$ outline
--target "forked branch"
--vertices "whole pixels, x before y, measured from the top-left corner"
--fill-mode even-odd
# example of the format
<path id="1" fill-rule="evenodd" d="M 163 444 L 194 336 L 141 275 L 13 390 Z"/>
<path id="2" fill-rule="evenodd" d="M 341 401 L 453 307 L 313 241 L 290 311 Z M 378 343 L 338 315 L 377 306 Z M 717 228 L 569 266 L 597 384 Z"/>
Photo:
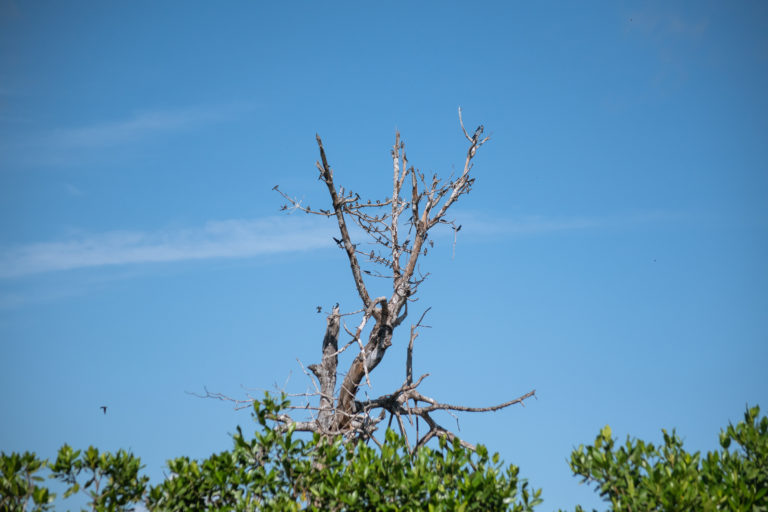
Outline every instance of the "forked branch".
<path id="1" fill-rule="evenodd" d="M 411 328 L 406 356 L 406 380 L 395 392 L 365 401 L 356 399 L 363 378 L 370 387 L 371 376 L 392 344 L 395 330 L 407 316 L 409 302 L 413 301 L 426 275 L 415 276 L 418 263 L 434 245 L 432 229 L 441 224 L 453 226 L 454 238 L 461 227 L 446 217 L 450 208 L 464 195 L 470 193 L 474 180 L 472 173 L 473 163 L 478 151 L 489 139 L 482 124 L 471 134 L 467 131 L 459 108 L 460 128 L 468 143 L 462 172 L 444 182 L 435 175 L 428 177 L 408 163 L 404 144 L 398 131 L 392 151 L 392 195 L 379 199 L 361 199 L 360 195 L 337 185 L 321 138 L 316 136 L 320 157 L 316 167 L 330 197 L 330 208 L 314 209 L 274 187 L 286 201 L 284 208 L 336 219 L 340 236 L 332 241 L 345 252 L 361 305 L 357 314 L 362 315 L 355 331 L 343 326 L 350 339 L 339 350 L 340 317 L 345 315 L 337 303 L 327 318 L 326 332 L 323 338 L 321 363 L 307 366 L 319 383 L 319 387 L 303 395 L 309 401 L 317 399 L 318 406 L 298 408 L 313 413 L 309 421 L 296 422 L 286 414 L 274 418 L 281 423 L 328 436 L 341 434 L 349 438 L 372 439 L 378 424 L 388 415 L 390 425 L 394 421 L 411 447 L 406 424 L 416 426 L 413 450 L 437 436 L 457 439 L 455 435 L 438 424 L 431 415 L 437 411 L 488 412 L 519 404 L 536 395 L 533 390 L 505 403 L 486 407 L 470 407 L 440 402 L 419 392 L 418 388 L 427 375 L 413 381 L 413 346 L 428 308 Z M 391 279 L 392 295 L 370 298 L 366 279 Z M 356 344 L 359 350 L 345 373 L 339 370 L 338 354 Z M 361 229 L 366 241 L 353 241 L 349 227 L 349 222 Z M 421 435 L 418 426 L 420 419 L 429 429 Z M 344 376 L 337 388 L 337 378 Z M 367 342 L 362 341 L 367 330 Z"/>

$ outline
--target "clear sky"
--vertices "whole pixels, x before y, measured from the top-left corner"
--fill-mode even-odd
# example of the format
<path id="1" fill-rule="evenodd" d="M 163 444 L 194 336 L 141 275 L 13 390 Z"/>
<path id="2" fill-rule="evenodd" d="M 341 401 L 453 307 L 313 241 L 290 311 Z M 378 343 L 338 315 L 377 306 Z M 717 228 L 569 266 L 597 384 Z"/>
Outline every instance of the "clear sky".
<path id="1" fill-rule="evenodd" d="M 460 105 L 470 128 L 483 123 L 492 137 L 475 162 L 476 187 L 454 210 L 462 226 L 453 255 L 452 236 L 444 235 L 421 265 L 430 274 L 410 319 L 432 306 L 415 351 L 415 373 L 431 372 L 423 390 L 441 400 L 482 407 L 537 389 L 538 400 L 493 414 L 460 417 L 461 435 L 499 452 L 545 493 L 542 510 L 596 504 L 591 492 L 573 478 L 565 462 L 573 446 L 590 442 L 605 423 L 621 438 L 631 435 L 659 442 L 661 428 L 677 428 L 691 450 L 715 450 L 719 428 L 740 418 L 747 404 L 768 407 L 768 49 L 768 4 L 761 2 L 480 2 L 17 2 L 1 0 L 0 14 L 0 448 L 53 457 L 60 444 L 134 450 L 155 482 L 162 478 L 164 460 L 183 454 L 200 458 L 227 448 L 236 425 L 250 426 L 249 412 L 187 394 L 208 389 L 243 398 L 248 389 L 306 390 L 309 383 L 297 362 L 318 362 L 325 321 L 314 307 L 358 309 L 348 265 L 331 239 L 333 223 L 282 213 L 274 185 L 318 208 L 329 204 L 315 170 L 315 132 L 322 136 L 339 184 L 376 198 L 391 195 L 391 149 L 396 128 L 404 135 L 410 162 L 426 172 L 448 173 L 461 166 L 466 148 L 455 113 Z M 373 376 L 371 395 L 386 393 L 404 381 L 405 328 Z"/>

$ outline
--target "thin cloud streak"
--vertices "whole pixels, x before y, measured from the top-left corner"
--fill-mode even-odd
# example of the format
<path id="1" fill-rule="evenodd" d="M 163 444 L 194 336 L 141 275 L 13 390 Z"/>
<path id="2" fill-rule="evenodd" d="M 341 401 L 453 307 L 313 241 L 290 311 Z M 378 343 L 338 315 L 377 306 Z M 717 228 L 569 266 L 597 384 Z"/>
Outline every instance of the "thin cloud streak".
<path id="1" fill-rule="evenodd" d="M 471 218 L 461 224 L 468 232 L 479 235 L 494 235 L 498 234 L 517 235 L 529 235 L 569 230 L 578 230 L 599 227 L 606 224 L 604 220 L 593 218 L 574 218 L 558 219 L 539 216 L 528 216 L 512 219 L 483 220 L 475 218 Z"/>
<path id="2" fill-rule="evenodd" d="M 0 279 L 17 278 L 42 273 L 103 266 L 218 259 L 250 258 L 268 254 L 303 251 L 335 247 L 331 237 L 336 236 L 335 223 L 312 217 L 287 216 L 207 222 L 203 227 L 169 231 L 143 232 L 116 231 L 78 237 L 63 241 L 29 244 L 0 252 Z M 527 236 L 559 232 L 627 226 L 641 223 L 673 220 L 681 216 L 662 212 L 623 217 L 589 217 L 555 218 L 539 216 L 488 219 L 481 215 L 465 212 L 460 215 L 463 233 L 479 236 Z M 362 241 L 367 237 L 357 228 L 353 233 L 353 238 Z"/>
<path id="3" fill-rule="evenodd" d="M 646 223 L 671 221 L 684 219 L 684 215 L 668 212 L 659 212 L 642 213 L 633 215 L 594 217 L 585 216 L 573 217 L 550 217 L 539 215 L 527 215 L 515 217 L 501 218 L 464 212 L 456 217 L 462 220 L 458 222 L 468 234 L 483 236 L 519 236 L 544 234 L 564 231 L 624 227 Z"/>
<path id="4" fill-rule="evenodd" d="M 61 148 L 82 148 L 112 146 L 130 142 L 162 133 L 167 133 L 189 128 L 210 122 L 223 120 L 253 109 L 251 105 L 232 104 L 228 105 L 209 107 L 198 107 L 175 110 L 166 110 L 150 111 L 138 113 L 127 119 L 118 121 L 98 123 L 80 127 L 54 130 L 49 136 L 48 141 L 51 146 Z"/>
<path id="5" fill-rule="evenodd" d="M 268 254 L 309 250 L 332 246 L 331 234 L 333 227 L 330 223 L 292 217 L 275 217 L 249 220 L 239 219 L 206 223 L 202 228 L 152 232 L 136 232 L 118 231 L 86 236 L 59 242 L 36 243 L 9 249 L 0 254 L 0 278 L 8 279 L 49 272 L 101 266 L 232 258 L 247 258 Z"/>
<path id="6" fill-rule="evenodd" d="M 36 124 L 30 120 L 24 130 L 18 129 L 25 120 L 0 117 L 0 148 L 0 156 L 7 165 L 0 167 L 0 172 L 31 166 L 59 166 L 80 165 L 89 159 L 115 159 L 114 150 L 128 148 L 143 143 L 159 141 L 176 134 L 205 129 L 212 125 L 234 121 L 255 110 L 258 105 L 245 101 L 234 101 L 226 104 L 193 106 L 183 108 L 146 110 L 138 111 L 120 118 L 95 122 L 78 126 L 35 129 Z"/>

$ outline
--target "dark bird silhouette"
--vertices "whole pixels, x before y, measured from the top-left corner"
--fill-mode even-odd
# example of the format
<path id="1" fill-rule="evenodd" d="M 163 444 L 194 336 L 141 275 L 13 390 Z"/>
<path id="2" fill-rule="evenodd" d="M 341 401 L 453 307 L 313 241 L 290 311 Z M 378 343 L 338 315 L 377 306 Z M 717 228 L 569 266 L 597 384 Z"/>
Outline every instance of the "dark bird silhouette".
<path id="1" fill-rule="evenodd" d="M 339 247 L 343 248 L 342 241 L 334 237 L 332 237 L 335 242 Z"/>
<path id="2" fill-rule="evenodd" d="M 484 130 L 484 126 L 482 125 L 480 125 L 476 130 L 472 138 L 474 142 L 478 141 Z"/>
<path id="3" fill-rule="evenodd" d="M 317 309 L 317 313 L 321 313 L 322 312 L 322 308 L 321 306 L 317 306 L 316 309 Z"/>
<path id="4" fill-rule="evenodd" d="M 103 414 L 106 414 L 107 410 L 107 406 L 102 406 L 98 407 L 103 411 Z"/>
<path id="5" fill-rule="evenodd" d="M 277 190 L 279 185 L 275 185 L 272 190 Z"/>

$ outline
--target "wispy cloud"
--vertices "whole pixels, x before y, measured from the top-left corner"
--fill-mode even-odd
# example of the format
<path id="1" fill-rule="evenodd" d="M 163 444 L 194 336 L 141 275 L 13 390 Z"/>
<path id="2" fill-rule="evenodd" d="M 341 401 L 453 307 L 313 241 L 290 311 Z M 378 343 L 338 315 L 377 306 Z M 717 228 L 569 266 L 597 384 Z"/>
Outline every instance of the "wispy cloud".
<path id="1" fill-rule="evenodd" d="M 199 228 L 150 232 L 128 231 L 119 231 L 76 237 L 61 241 L 29 244 L 8 249 L 0 253 L 0 278 L 13 278 L 48 272 L 103 266 L 227 258 L 247 258 L 266 254 L 299 251 L 333 246 L 331 235 L 333 224 L 304 217 L 271 217 L 267 218 L 245 220 L 241 219 L 210 222 Z"/>
<path id="2" fill-rule="evenodd" d="M 160 110 L 139 112 L 126 118 L 114 121 L 94 123 L 82 126 L 55 130 L 49 134 L 47 141 L 51 146 L 62 148 L 83 148 L 113 146 L 155 136 L 159 134 L 172 132 L 195 127 L 206 123 L 224 120 L 253 109 L 253 105 L 241 104 L 230 104 L 207 107 L 195 107 L 173 110 Z"/>
<path id="3" fill-rule="evenodd" d="M 640 31 L 650 36 L 661 37 L 678 36 L 682 37 L 695 38 L 700 36 L 709 29 L 710 22 L 708 18 L 697 11 L 697 17 L 694 19 L 686 19 L 682 14 L 673 11 L 647 8 L 630 12 L 631 27 Z"/>
<path id="4" fill-rule="evenodd" d="M 70 183 L 64 183 L 64 188 L 69 195 L 72 196 L 80 196 L 84 194 L 84 193 L 81 189 Z"/>
<path id="5" fill-rule="evenodd" d="M 61 241 L 36 243 L 0 250 L 0 279 L 17 278 L 42 273 L 103 266 L 234 258 L 249 258 L 267 254 L 292 252 L 334 247 L 331 237 L 336 236 L 334 223 L 313 217 L 287 216 L 207 222 L 203 227 L 148 232 L 136 231 L 116 231 L 71 237 Z M 579 230 L 624 227 L 643 223 L 673 220 L 681 216 L 662 212 L 612 217 L 564 217 L 526 216 L 502 218 L 467 212 L 461 212 L 462 234 L 473 236 L 527 236 Z M 355 230 L 354 238 L 361 241 L 365 238 L 359 230 Z"/>
<path id="6" fill-rule="evenodd" d="M 675 90 L 688 81 L 693 59 L 706 54 L 706 49 L 700 45 L 710 28 L 711 8 L 696 9 L 695 12 L 681 12 L 676 4 L 651 6 L 646 5 L 639 10 L 629 11 L 627 28 L 630 33 L 636 34 L 645 43 L 655 50 L 657 61 L 656 70 L 652 77 L 652 83 L 657 90 L 664 93 Z"/>
<path id="7" fill-rule="evenodd" d="M 558 217 L 539 215 L 522 215 L 514 217 L 491 217 L 486 215 L 469 212 L 463 212 L 456 218 L 460 218 L 464 233 L 477 235 L 516 236 L 546 234 L 558 232 L 606 228 L 626 227 L 651 222 L 669 221 L 682 218 L 679 214 L 659 211 L 627 215 L 605 216 L 580 216 Z"/>
<path id="8" fill-rule="evenodd" d="M 36 290 L 28 290 L 0 291 L 0 310 L 14 309 L 31 304 L 35 304 L 58 301 L 64 299 L 72 298 L 84 293 L 84 290 L 70 286 L 68 287 L 59 287 L 54 289 Z"/>
<path id="9" fill-rule="evenodd" d="M 176 134 L 193 132 L 210 126 L 235 120 L 256 109 L 256 104 L 245 102 L 232 102 L 218 105 L 188 106 L 183 108 L 144 110 L 126 114 L 114 115 L 109 118 L 76 124 L 40 127 L 39 121 L 0 114 L 0 158 L 7 163 L 0 171 L 7 171 L 15 167 L 38 166 L 81 165 L 90 159 L 115 159 L 114 149 L 132 149 L 139 144 L 161 140 Z"/>
<path id="10" fill-rule="evenodd" d="M 574 230 L 599 227 L 606 222 L 600 219 L 583 217 L 567 218 L 555 218 L 540 216 L 522 216 L 515 218 L 497 218 L 491 219 L 475 216 L 471 216 L 462 222 L 463 227 L 469 232 L 480 235 L 496 235 L 500 234 L 515 235 L 529 235 L 568 230 Z"/>

